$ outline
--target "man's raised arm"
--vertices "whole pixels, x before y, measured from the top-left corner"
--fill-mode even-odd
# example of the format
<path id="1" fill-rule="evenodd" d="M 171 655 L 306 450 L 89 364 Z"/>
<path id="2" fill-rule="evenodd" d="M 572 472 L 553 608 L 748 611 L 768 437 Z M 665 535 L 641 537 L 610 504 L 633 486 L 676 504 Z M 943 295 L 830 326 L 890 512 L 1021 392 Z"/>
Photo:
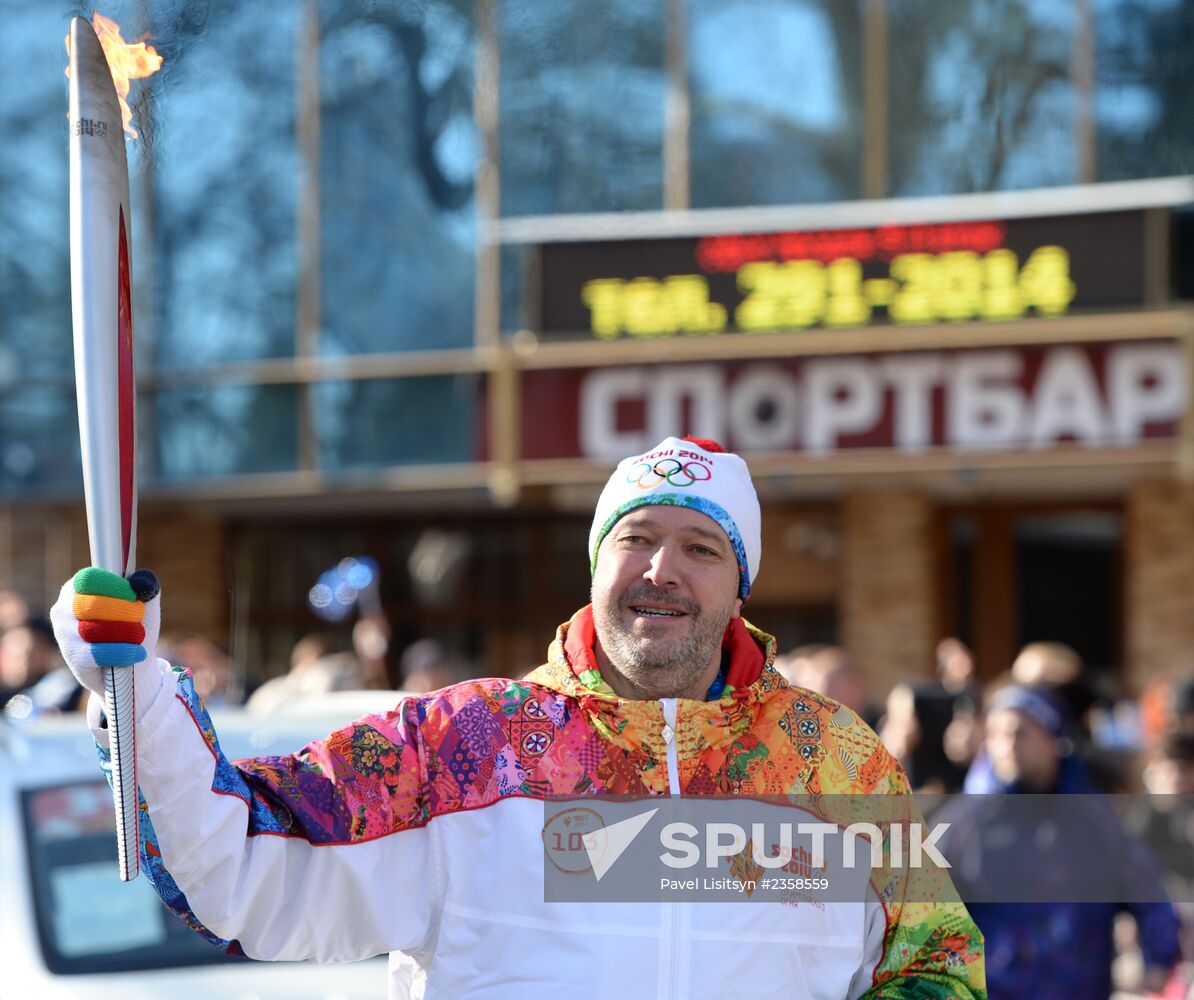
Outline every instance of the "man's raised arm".
<path id="1" fill-rule="evenodd" d="M 156 658 L 161 602 L 156 586 L 137 573 L 138 591 L 120 576 L 91 568 L 65 583 L 51 616 L 66 663 L 85 687 L 102 693 L 101 665 L 135 669 L 138 751 L 137 776 L 143 808 L 142 864 L 162 899 L 187 922 L 221 946 L 260 959 L 351 961 L 394 950 L 419 951 L 429 936 L 440 891 L 430 831 L 425 824 L 425 778 L 414 702 L 404 702 L 387 714 L 368 716 L 293 755 L 228 762 L 188 672 Z M 103 758 L 108 744 L 98 704 L 94 698 L 88 714 Z"/>

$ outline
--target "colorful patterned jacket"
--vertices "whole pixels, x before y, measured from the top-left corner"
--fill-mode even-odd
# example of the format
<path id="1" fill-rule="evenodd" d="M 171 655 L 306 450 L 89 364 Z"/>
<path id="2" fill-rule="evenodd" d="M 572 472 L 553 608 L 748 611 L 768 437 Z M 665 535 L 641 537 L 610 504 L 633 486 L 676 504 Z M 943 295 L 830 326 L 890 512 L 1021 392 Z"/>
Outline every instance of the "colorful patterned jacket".
<path id="1" fill-rule="evenodd" d="M 905 884 L 881 886 L 875 900 L 792 907 L 766 903 L 545 903 L 542 799 L 554 795 L 768 795 L 792 790 L 907 795 L 907 780 L 871 730 L 840 704 L 787 685 L 771 666 L 775 641 L 738 620 L 726 635 L 727 687 L 717 702 L 618 700 L 595 667 L 591 610 L 586 608 L 560 629 L 547 663 L 523 680 L 478 679 L 401 701 L 391 713 L 366 717 L 289 757 L 226 761 L 186 670 L 162 668 L 162 685 L 138 720 L 139 781 L 148 822 L 143 822 L 142 863 L 162 898 L 189 924 L 221 947 L 257 958 L 349 961 L 390 951 L 391 997 L 755 997 L 782 994 L 805 997 L 985 997 L 981 938 L 962 905 L 911 902 Z"/>

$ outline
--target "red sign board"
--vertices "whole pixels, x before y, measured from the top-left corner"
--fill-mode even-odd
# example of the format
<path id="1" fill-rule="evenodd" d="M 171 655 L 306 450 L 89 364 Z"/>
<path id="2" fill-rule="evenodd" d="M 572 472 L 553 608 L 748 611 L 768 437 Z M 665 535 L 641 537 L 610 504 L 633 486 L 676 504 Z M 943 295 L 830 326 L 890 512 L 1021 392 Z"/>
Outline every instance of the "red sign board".
<path id="1" fill-rule="evenodd" d="M 1187 379 L 1182 348 L 1175 342 L 1125 343 L 935 351 L 534 371 L 523 373 L 522 457 L 529 460 L 566 458 L 617 459 L 648 448 L 665 436 L 687 434 L 718 439 L 735 451 L 831 455 L 865 447 L 910 453 L 941 447 L 963 452 L 1045 450 L 1068 444 L 1089 448 L 1116 447 L 1175 435 L 1186 405 Z"/>

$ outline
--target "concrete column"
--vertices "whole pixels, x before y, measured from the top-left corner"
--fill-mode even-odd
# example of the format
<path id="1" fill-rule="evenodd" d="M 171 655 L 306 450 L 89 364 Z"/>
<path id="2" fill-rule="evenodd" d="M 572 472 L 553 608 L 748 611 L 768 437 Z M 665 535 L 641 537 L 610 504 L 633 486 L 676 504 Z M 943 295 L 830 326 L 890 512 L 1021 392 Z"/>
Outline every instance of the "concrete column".
<path id="1" fill-rule="evenodd" d="M 1126 659 L 1124 677 L 1129 686 L 1139 688 L 1159 674 L 1171 671 L 1185 672 L 1194 669 L 1194 484 L 1171 482 L 1153 482 L 1137 485 L 1128 497 L 1124 551 L 1126 590 Z"/>
<path id="2" fill-rule="evenodd" d="M 932 676 L 936 634 L 935 565 L 932 533 L 933 507 L 926 497 L 904 493 L 866 493 L 849 496 L 842 502 L 843 542 L 839 607 L 842 641 L 865 672 L 871 698 L 881 699 L 897 681 Z"/>
<path id="3" fill-rule="evenodd" d="M 153 570 L 163 589 L 162 632 L 198 632 L 223 649 L 229 646 L 229 610 L 231 598 L 225 525 L 219 519 L 194 512 L 156 506 L 139 512 L 137 566 Z"/>

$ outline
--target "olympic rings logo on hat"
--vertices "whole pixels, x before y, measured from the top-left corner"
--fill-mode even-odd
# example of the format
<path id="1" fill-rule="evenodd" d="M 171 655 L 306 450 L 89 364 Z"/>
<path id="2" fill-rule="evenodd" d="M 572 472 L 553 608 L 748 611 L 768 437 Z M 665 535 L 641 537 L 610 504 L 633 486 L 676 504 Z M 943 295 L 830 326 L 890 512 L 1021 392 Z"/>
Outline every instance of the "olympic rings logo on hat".
<path id="1" fill-rule="evenodd" d="M 666 481 L 671 486 L 683 488 L 690 487 L 699 482 L 704 482 L 712 479 L 712 471 L 708 466 L 694 461 L 682 462 L 675 458 L 667 458 L 651 462 L 641 462 L 627 473 L 627 482 L 635 484 L 642 489 L 651 489 Z"/>

